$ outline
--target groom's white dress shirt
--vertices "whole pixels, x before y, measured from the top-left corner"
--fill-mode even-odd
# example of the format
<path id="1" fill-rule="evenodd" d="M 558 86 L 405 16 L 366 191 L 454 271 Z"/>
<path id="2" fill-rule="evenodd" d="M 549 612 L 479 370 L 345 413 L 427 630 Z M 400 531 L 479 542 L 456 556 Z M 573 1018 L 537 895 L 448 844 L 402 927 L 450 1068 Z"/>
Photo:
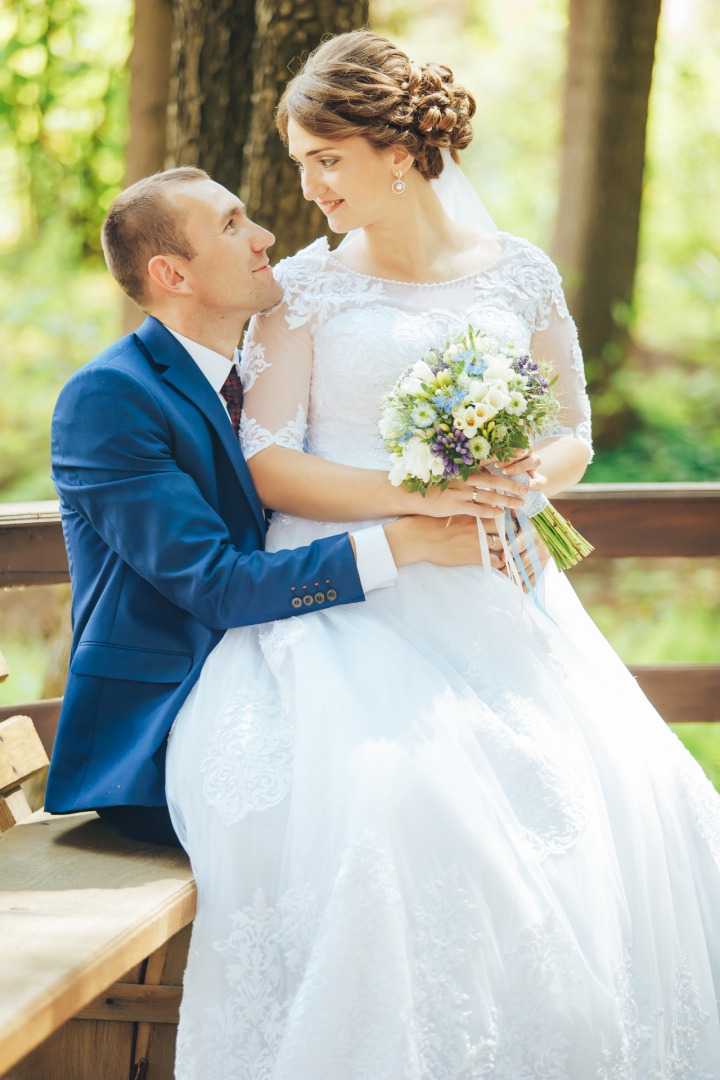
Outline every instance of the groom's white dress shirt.
<path id="1" fill-rule="evenodd" d="M 397 578 L 397 571 L 383 527 L 378 525 L 352 532 L 355 547 L 358 576 L 364 593 L 394 584 Z M 234 363 L 239 371 L 240 352 L 236 349 L 232 360 L 180 334 L 171 328 L 165 326 L 188 352 L 217 394 L 229 418 L 227 403 L 220 392 Z"/>

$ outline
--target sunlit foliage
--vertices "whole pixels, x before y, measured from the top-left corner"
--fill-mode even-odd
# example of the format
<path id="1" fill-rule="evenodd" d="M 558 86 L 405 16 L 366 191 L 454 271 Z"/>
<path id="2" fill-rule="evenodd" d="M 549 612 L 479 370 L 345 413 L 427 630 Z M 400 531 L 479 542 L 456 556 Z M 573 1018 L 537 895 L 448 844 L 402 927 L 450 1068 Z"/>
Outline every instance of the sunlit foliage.
<path id="1" fill-rule="evenodd" d="M 68 259 L 99 253 L 99 227 L 107 208 L 122 184 L 126 135 L 127 75 L 125 65 L 129 47 L 128 6 L 104 2 L 94 5 L 75 0 L 14 0 L 4 3 L 0 17 L 0 162 L 8 208 L 0 220 L 0 243 L 5 248 L 38 240 L 47 229 L 62 229 Z"/>

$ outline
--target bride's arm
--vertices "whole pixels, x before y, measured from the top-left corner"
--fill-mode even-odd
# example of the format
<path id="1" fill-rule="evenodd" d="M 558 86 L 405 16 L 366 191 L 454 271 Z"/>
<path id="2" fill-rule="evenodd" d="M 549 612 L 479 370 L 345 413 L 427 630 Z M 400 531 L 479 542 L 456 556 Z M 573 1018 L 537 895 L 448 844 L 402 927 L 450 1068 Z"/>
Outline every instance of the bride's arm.
<path id="1" fill-rule="evenodd" d="M 519 507 L 527 488 L 510 479 L 483 474 L 482 489 L 475 491 L 471 482 L 454 484 L 444 492 L 434 489 L 425 497 L 391 485 L 386 471 L 346 466 L 303 452 L 312 372 L 312 338 L 306 324 L 289 326 L 285 303 L 270 314 L 253 317 L 244 343 L 242 365 L 245 396 L 240 432 L 243 449 L 255 485 L 263 505 L 272 509 L 315 520 L 348 522 L 409 515 L 444 517 L 463 514 L 487 518 L 496 516 L 499 509 Z"/>
<path id="2" fill-rule="evenodd" d="M 556 428 L 534 446 L 530 456 L 515 463 L 506 470 L 511 476 L 528 468 L 537 470 L 545 494 L 550 498 L 580 481 L 592 457 L 590 403 L 587 395 L 582 355 L 574 322 L 568 311 L 557 271 L 548 260 L 549 267 L 547 290 L 538 307 L 538 322 L 532 340 L 532 351 L 535 356 L 549 362 L 558 378 L 554 388 L 561 406 Z"/>

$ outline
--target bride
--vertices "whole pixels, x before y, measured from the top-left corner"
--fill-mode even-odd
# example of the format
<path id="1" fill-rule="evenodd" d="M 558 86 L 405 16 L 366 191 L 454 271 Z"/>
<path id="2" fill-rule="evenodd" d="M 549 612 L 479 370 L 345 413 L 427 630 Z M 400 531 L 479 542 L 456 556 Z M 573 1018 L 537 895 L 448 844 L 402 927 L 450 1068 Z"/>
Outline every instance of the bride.
<path id="1" fill-rule="evenodd" d="M 698 766 L 663 723 L 582 609 L 565 577 L 547 565 L 542 607 L 499 572 L 417 564 L 396 571 L 360 605 L 327 608 L 275 623 L 229 631 L 209 659 L 172 732 L 168 757 L 168 796 L 174 824 L 193 861 L 199 895 L 178 1034 L 177 1080 L 521 1080 L 709 1080 L 720 1076 L 720 800 Z M 285 301 L 252 321 L 243 352 L 246 398 L 240 438 L 261 498 L 275 510 L 267 545 L 277 550 L 393 514 L 398 494 L 384 479 L 390 466 L 378 433 L 379 399 L 406 366 L 471 323 L 551 360 L 559 377 L 563 425 L 508 470 L 518 484 L 527 469 L 550 495 L 579 480 L 590 457 L 589 413 L 576 335 L 553 263 L 528 241 L 481 227 L 451 200 L 462 181 L 454 159 L 470 140 L 474 100 L 440 64 L 416 65 L 387 41 L 363 30 L 325 41 L 289 85 L 278 108 L 278 122 L 308 198 L 317 202 L 335 232 L 351 234 L 335 253 L 322 238 L 278 266 Z M 365 490 L 355 482 L 361 468 L 382 481 Z"/>

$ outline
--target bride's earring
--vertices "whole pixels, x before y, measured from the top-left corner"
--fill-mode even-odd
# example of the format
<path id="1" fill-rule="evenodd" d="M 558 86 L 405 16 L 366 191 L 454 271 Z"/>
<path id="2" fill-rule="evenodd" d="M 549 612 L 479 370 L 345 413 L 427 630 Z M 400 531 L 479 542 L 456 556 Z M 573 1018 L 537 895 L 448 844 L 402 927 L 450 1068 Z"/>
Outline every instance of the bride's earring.
<path id="1" fill-rule="evenodd" d="M 402 177 L 402 170 L 398 169 L 394 174 L 396 178 L 392 183 L 391 187 L 392 193 L 398 196 L 403 196 L 406 192 L 407 186 Z"/>

